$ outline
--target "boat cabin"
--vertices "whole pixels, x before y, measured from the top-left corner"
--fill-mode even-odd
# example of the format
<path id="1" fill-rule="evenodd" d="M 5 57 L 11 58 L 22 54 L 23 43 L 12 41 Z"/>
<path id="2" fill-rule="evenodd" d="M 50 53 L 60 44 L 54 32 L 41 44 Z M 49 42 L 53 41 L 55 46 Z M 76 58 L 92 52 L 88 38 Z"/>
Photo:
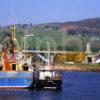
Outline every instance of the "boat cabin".
<path id="1" fill-rule="evenodd" d="M 54 70 L 39 70 L 38 72 L 38 76 L 39 80 L 45 80 L 56 79 L 60 79 L 61 78 L 61 74 L 60 71 Z"/>

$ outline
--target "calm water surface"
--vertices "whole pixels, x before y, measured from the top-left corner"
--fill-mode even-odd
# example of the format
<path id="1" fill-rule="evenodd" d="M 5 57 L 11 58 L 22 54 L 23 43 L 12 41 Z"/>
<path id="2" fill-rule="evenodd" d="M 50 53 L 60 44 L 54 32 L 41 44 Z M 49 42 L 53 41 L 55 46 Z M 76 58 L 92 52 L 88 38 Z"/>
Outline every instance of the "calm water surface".
<path id="1" fill-rule="evenodd" d="M 100 100 L 100 73 L 98 72 L 62 72 L 62 80 L 63 78 L 62 90 L 56 91 L 58 90 L 35 90 L 35 89 L 31 91 L 29 90 L 0 90 L 0 100 Z"/>

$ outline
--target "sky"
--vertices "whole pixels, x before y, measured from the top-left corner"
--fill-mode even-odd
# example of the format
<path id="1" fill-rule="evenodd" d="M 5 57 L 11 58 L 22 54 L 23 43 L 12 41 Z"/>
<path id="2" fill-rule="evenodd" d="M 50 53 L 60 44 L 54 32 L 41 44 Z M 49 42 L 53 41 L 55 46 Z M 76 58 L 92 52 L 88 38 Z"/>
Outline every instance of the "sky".
<path id="1" fill-rule="evenodd" d="M 0 25 L 8 25 L 13 23 L 13 21 L 12 17 L 14 18 L 14 22 L 18 24 L 25 24 L 29 23 L 36 24 L 46 23 L 53 22 L 63 22 L 76 21 L 85 19 L 90 18 L 96 18 L 100 17 L 100 0 L 0 0 Z"/>

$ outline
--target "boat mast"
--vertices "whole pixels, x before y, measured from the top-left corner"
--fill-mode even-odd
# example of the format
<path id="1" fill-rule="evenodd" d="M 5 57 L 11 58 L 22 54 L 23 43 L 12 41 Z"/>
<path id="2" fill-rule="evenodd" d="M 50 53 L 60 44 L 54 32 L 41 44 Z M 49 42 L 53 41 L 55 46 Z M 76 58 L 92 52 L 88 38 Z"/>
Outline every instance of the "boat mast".
<path id="1" fill-rule="evenodd" d="M 48 55 L 47 60 L 48 58 L 47 66 L 49 69 L 50 65 L 50 45 L 48 41 L 47 40 L 47 45 Z"/>

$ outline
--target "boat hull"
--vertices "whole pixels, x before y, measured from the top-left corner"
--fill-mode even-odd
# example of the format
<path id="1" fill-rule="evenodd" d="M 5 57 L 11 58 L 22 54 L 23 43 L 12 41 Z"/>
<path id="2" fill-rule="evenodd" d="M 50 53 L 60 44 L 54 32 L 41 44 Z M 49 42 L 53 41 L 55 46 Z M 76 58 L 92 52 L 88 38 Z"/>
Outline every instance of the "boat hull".
<path id="1" fill-rule="evenodd" d="M 33 86 L 34 80 L 33 76 L 33 72 L 23 71 L 1 71 L 0 74 L 0 88 L 5 89 L 16 89 L 29 88 Z"/>
<path id="2" fill-rule="evenodd" d="M 36 83 L 36 87 L 39 88 L 52 88 L 61 89 L 62 81 L 63 80 L 37 80 Z"/>

